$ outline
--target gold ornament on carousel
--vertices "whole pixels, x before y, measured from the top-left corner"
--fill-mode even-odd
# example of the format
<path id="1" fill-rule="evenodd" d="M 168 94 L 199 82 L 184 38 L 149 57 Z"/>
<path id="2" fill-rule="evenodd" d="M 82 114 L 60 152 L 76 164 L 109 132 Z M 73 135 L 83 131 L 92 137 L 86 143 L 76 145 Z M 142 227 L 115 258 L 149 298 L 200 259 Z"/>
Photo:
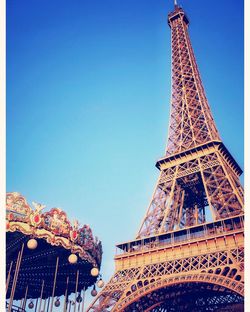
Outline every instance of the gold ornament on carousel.
<path id="1" fill-rule="evenodd" d="M 73 223 L 73 228 L 70 232 L 70 237 L 73 242 L 75 242 L 76 241 L 78 237 L 78 233 L 79 223 L 77 220 L 74 220 Z"/>
<path id="2" fill-rule="evenodd" d="M 37 227 L 41 224 L 42 220 L 41 212 L 46 206 L 42 204 L 34 202 L 32 202 L 33 207 L 34 205 L 35 211 L 31 211 L 30 217 L 30 221 L 33 226 Z"/>

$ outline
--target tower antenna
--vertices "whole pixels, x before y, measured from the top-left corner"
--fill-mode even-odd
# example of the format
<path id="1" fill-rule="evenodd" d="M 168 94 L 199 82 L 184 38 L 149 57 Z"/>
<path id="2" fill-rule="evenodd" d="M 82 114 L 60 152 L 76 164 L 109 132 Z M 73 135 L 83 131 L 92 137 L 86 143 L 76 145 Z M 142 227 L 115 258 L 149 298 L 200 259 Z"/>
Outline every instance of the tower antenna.
<path id="1" fill-rule="evenodd" d="M 177 6 L 177 0 L 174 0 L 174 5 Z"/>

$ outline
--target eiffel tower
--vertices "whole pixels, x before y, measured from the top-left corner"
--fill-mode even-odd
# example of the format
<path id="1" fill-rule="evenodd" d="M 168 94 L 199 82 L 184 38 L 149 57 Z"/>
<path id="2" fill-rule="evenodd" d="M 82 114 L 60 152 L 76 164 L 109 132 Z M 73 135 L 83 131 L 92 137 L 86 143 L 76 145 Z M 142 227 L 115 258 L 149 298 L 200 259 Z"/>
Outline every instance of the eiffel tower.
<path id="1" fill-rule="evenodd" d="M 244 232 L 243 189 L 239 181 L 242 170 L 221 140 L 211 113 L 200 76 L 188 32 L 189 20 L 183 9 L 175 2 L 174 10 L 168 16 L 168 23 L 171 29 L 172 57 L 172 93 L 169 134 L 165 156 L 156 162 L 156 166 L 161 172 L 151 201 L 135 240 L 116 245 L 120 252 L 115 257 L 115 273 L 90 306 L 87 311 L 106 312 L 156 311 L 161 312 L 174 311 L 243 311 L 244 301 Z"/>

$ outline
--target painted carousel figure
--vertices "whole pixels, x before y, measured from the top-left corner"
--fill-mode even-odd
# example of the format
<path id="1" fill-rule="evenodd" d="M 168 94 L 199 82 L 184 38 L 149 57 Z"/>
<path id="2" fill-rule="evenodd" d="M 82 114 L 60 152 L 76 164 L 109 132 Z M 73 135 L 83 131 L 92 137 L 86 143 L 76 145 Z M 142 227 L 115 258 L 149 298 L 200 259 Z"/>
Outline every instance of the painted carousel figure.
<path id="1" fill-rule="evenodd" d="M 84 312 L 84 300 L 85 292 L 89 287 L 93 287 L 91 293 L 94 297 L 97 293 L 95 283 L 100 289 L 104 285 L 100 273 L 102 250 L 101 242 L 93 236 L 91 228 L 87 225 L 80 227 L 78 221 L 70 223 L 65 212 L 58 208 L 54 208 L 47 212 L 41 212 L 46 206 L 33 202 L 34 209 L 31 208 L 23 196 L 18 193 L 7 193 L 6 220 L 6 311 L 21 312 L 29 311 L 40 312 L 50 312 L 54 311 L 73 312 Z"/>

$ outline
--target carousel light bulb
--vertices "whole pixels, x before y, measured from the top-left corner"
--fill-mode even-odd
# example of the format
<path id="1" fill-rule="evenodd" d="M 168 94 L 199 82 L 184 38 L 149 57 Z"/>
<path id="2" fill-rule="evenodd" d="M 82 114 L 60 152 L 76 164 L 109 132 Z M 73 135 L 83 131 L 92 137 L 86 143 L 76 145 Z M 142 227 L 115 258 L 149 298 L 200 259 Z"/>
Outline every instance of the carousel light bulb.
<path id="1" fill-rule="evenodd" d="M 32 250 L 36 249 L 38 244 L 36 239 L 29 239 L 29 241 L 27 243 L 27 247 Z"/>
<path id="2" fill-rule="evenodd" d="M 31 300 L 30 303 L 29 302 L 28 306 L 31 310 L 32 308 L 33 310 L 34 304 Z"/>
<path id="3" fill-rule="evenodd" d="M 80 294 L 79 294 L 76 299 L 76 300 L 78 303 L 82 302 L 82 298 Z"/>
<path id="4" fill-rule="evenodd" d="M 56 306 L 54 307 L 59 307 L 60 305 L 60 300 L 61 299 L 57 298 L 54 304 Z"/>
<path id="5" fill-rule="evenodd" d="M 101 288 L 104 286 L 104 282 L 101 278 L 97 283 L 97 285 L 100 289 Z"/>
<path id="6" fill-rule="evenodd" d="M 78 258 L 77 255 L 73 254 L 71 254 L 68 258 L 69 263 L 73 264 L 77 263 Z"/>
<path id="7" fill-rule="evenodd" d="M 95 288 L 95 284 L 91 292 L 91 294 L 94 298 L 97 294 L 97 292 Z"/>
<path id="8" fill-rule="evenodd" d="M 98 276 L 99 272 L 98 268 L 94 267 L 91 269 L 91 275 L 94 277 Z"/>

